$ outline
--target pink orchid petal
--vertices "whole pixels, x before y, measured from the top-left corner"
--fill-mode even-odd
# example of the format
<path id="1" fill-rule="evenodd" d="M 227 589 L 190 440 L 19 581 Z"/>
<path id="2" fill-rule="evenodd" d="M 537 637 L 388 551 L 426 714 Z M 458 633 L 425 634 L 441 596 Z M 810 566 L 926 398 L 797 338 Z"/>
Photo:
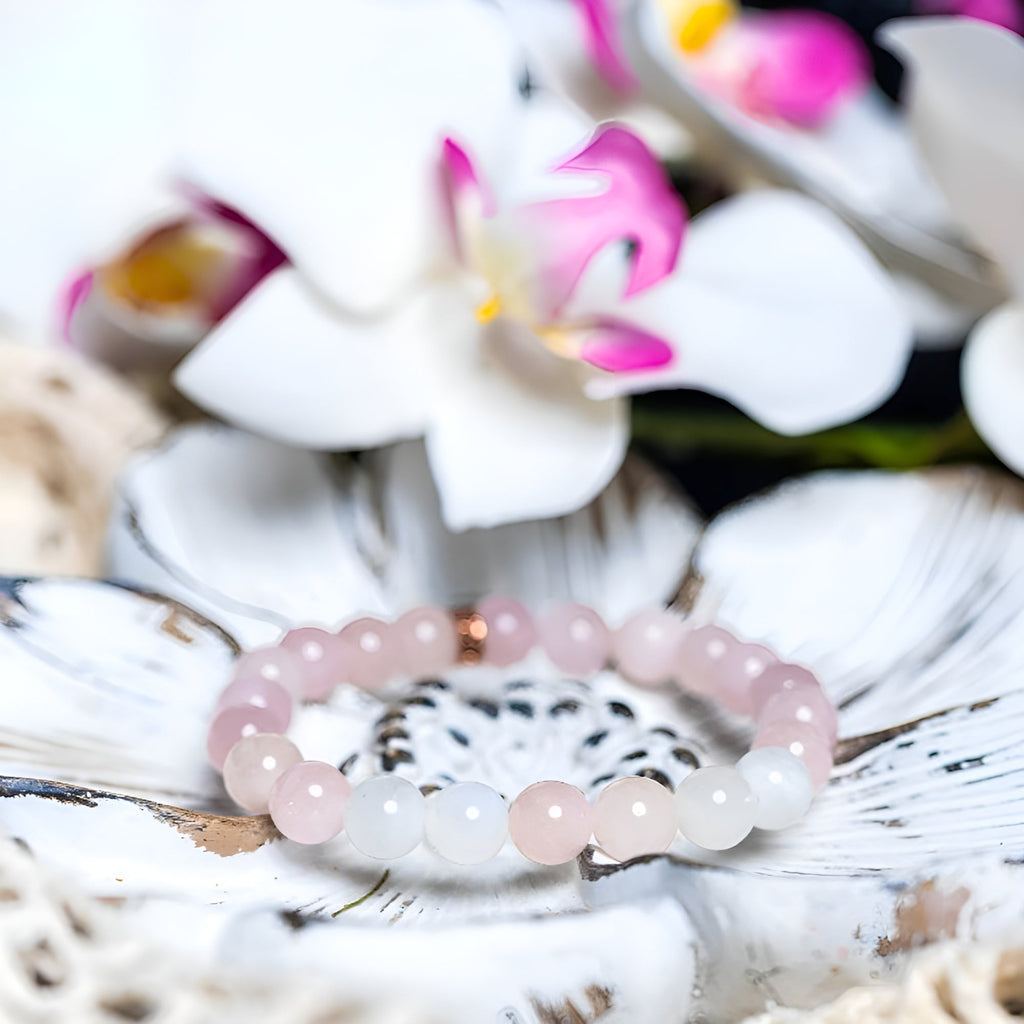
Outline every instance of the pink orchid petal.
<path id="1" fill-rule="evenodd" d="M 590 260 L 610 243 L 628 241 L 634 243 L 629 280 L 624 294 L 627 298 L 653 286 L 672 272 L 678 259 L 687 220 L 687 211 L 655 156 L 635 134 L 617 125 L 599 126 L 593 138 L 583 150 L 560 165 L 558 171 L 596 172 L 609 180 L 608 188 L 600 194 L 545 201 L 528 207 L 525 212 L 542 240 L 545 277 L 556 313 L 572 294 Z"/>
<path id="2" fill-rule="evenodd" d="M 494 216 L 497 210 L 495 197 L 487 181 L 474 162 L 467 149 L 450 137 L 446 137 L 442 142 L 441 166 L 447 209 L 448 227 L 456 256 L 463 261 L 466 257 L 465 236 L 472 221 Z"/>
<path id="3" fill-rule="evenodd" d="M 866 88 L 870 77 L 869 56 L 863 43 L 853 30 L 839 19 L 814 11 L 790 11 L 750 18 L 751 30 L 758 40 L 757 59 L 746 81 L 743 92 L 746 107 L 753 112 L 776 116 L 798 126 L 815 127 L 825 122 L 842 102 Z"/>
<path id="4" fill-rule="evenodd" d="M 469 155 L 468 150 L 449 137 L 443 140 L 442 153 L 442 161 L 447 174 L 449 187 L 454 198 L 458 200 L 472 196 L 479 202 L 482 215 L 486 217 L 493 216 L 496 210 L 495 199 L 487 183 Z"/>
<path id="5" fill-rule="evenodd" d="M 1024 34 L 1024 9 L 1017 0 L 917 0 L 914 6 L 915 13 L 926 15 L 958 15 L 993 24 L 1005 28 L 1018 34 Z"/>
<path id="6" fill-rule="evenodd" d="M 675 354 L 670 344 L 660 337 L 624 322 L 607 319 L 587 331 L 580 350 L 580 358 L 591 365 L 613 373 L 623 373 L 654 369 L 668 365 L 674 360 Z"/>
<path id="7" fill-rule="evenodd" d="M 226 279 L 211 305 L 209 312 L 211 323 L 218 323 L 270 273 L 289 262 L 287 255 L 266 232 L 235 208 L 188 186 L 183 188 L 193 203 L 199 215 L 235 227 L 240 244 L 235 257 L 233 273 Z"/>
<path id="8" fill-rule="evenodd" d="M 602 79 L 617 93 L 622 96 L 631 95 L 639 89 L 639 82 L 627 60 L 619 33 L 618 19 L 611 0 L 572 0 L 574 6 L 582 19 L 587 55 Z"/>
<path id="9" fill-rule="evenodd" d="M 70 332 L 76 311 L 89 296 L 94 282 L 94 272 L 90 269 L 79 272 L 72 276 L 60 289 L 57 301 L 57 313 L 60 335 L 64 342 L 71 347 L 74 343 Z"/>
<path id="10" fill-rule="evenodd" d="M 729 30 L 722 33 L 709 51 L 697 63 L 696 74 L 704 87 L 723 96 L 753 116 L 766 119 L 779 119 L 803 128 L 816 128 L 827 122 L 839 106 L 866 88 L 870 79 L 870 58 L 862 41 L 843 21 L 820 12 L 807 10 L 745 13 Z"/>

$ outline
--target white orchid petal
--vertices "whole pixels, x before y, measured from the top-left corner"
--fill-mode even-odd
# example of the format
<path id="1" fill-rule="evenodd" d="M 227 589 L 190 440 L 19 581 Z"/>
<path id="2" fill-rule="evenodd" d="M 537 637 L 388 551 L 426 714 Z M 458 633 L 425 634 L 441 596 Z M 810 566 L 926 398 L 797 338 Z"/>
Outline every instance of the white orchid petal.
<path id="1" fill-rule="evenodd" d="M 499 321 L 492 335 L 458 358 L 452 358 L 439 375 L 431 425 L 426 435 L 428 454 L 441 499 L 443 514 L 449 528 L 488 527 L 517 520 L 561 515 L 583 507 L 606 486 L 623 460 L 628 439 L 628 407 L 623 400 L 595 401 L 585 397 L 577 375 L 578 365 L 550 355 L 524 327 Z"/>
<path id="2" fill-rule="evenodd" d="M 598 119 L 614 116 L 623 99 L 602 79 L 587 50 L 583 18 L 576 5 L 568 0 L 499 0 L 513 29 L 523 41 L 531 62 L 543 83 L 552 87 Z"/>
<path id="3" fill-rule="evenodd" d="M 266 230 L 320 289 L 348 307 L 361 310 L 379 308 L 437 256 L 442 228 L 439 177 L 442 138 L 449 134 L 481 157 L 502 155 L 508 143 L 506 125 L 519 101 L 516 88 L 521 62 L 496 10 L 468 0 L 443 0 L 439 3 L 357 0 L 326 6 L 318 0 L 297 0 L 278 11 L 254 11 L 235 2 L 193 10 L 193 56 L 185 173 L 198 187 L 235 206 Z"/>
<path id="4" fill-rule="evenodd" d="M 905 310 L 890 280 L 856 238 L 834 215 L 807 199 L 782 191 L 765 191 L 723 202 L 694 221 L 678 268 L 665 283 L 618 306 L 614 315 L 666 339 L 676 348 L 676 359 L 662 371 L 601 376 L 590 383 L 590 393 L 600 395 L 675 387 L 697 387 L 725 397 L 770 428 L 787 434 L 819 429 L 854 418 L 874 408 L 892 392 L 901 378 L 912 340 Z M 597 302 L 597 275 L 585 285 L 590 302 Z"/>
<path id="5" fill-rule="evenodd" d="M 437 332 L 429 293 L 418 294 L 393 314 L 359 321 L 347 318 L 309 288 L 295 269 L 283 268 L 270 276 L 245 299 L 180 366 L 175 377 L 178 387 L 195 402 L 230 421 L 281 441 L 319 449 L 343 449 L 375 446 L 422 433 L 426 418 L 426 399 L 422 381 L 414 369 L 417 353 L 430 348 L 430 338 Z"/>
<path id="6" fill-rule="evenodd" d="M 116 0 L 94 5 L 61 0 L 40 4 L 3 0 L 0 4 L 0 133 L 4 153 L 0 173 L 0 318 L 10 318 L 15 328 L 39 337 L 57 335 L 57 297 L 63 285 L 84 265 L 119 247 L 134 231 L 181 208 L 161 176 L 171 138 L 171 111 L 166 107 L 157 80 L 162 5 Z"/>
<path id="7" fill-rule="evenodd" d="M 964 401 L 974 426 L 986 442 L 1007 465 L 1019 473 L 1024 473 L 1024 306 L 1007 305 L 988 315 L 974 328 L 965 346 L 961 370 Z"/>
<path id="8" fill-rule="evenodd" d="M 1024 41 L 1009 31 L 967 17 L 903 20 L 886 26 L 882 38 L 910 67 L 908 117 L 929 168 L 948 200 L 955 217 L 1003 268 L 1013 288 L 1024 295 L 1024 130 Z"/>

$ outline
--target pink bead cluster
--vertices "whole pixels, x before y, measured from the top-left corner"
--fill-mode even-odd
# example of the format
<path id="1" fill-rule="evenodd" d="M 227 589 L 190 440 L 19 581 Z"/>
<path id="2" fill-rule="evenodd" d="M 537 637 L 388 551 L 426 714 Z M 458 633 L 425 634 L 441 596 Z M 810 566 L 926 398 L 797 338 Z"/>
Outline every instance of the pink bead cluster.
<path id="1" fill-rule="evenodd" d="M 715 624 L 693 628 L 668 609 L 649 609 L 636 614 L 617 630 L 610 630 L 593 609 L 571 602 L 552 606 L 536 620 L 519 601 L 490 596 L 461 620 L 439 607 L 416 607 L 392 623 L 364 617 L 333 633 L 312 626 L 290 630 L 277 645 L 245 653 L 236 664 L 233 678 L 218 700 L 206 743 L 210 761 L 223 775 L 228 793 L 248 812 L 269 813 L 282 835 L 302 843 L 322 843 L 346 830 L 355 847 L 385 860 L 406 854 L 422 840 L 456 863 L 475 863 L 495 855 L 509 835 L 524 856 L 542 865 L 572 861 L 592 839 L 618 861 L 666 850 L 678 833 L 706 848 L 725 849 L 741 841 L 755 827 L 775 830 L 798 821 L 830 776 L 838 724 L 836 711 L 812 672 L 781 661 L 765 647 L 741 641 Z M 286 736 L 295 701 L 321 701 L 341 682 L 376 691 L 394 677 L 429 678 L 458 663 L 467 621 L 471 621 L 475 655 L 495 666 L 511 666 L 539 644 L 559 671 L 584 678 L 612 663 L 636 686 L 651 687 L 673 682 L 686 692 L 715 699 L 730 711 L 755 718 L 756 731 L 750 752 L 735 766 L 698 767 L 674 791 L 647 777 L 624 777 L 608 783 L 592 805 L 578 788 L 561 781 L 541 781 L 527 787 L 511 804 L 481 782 L 456 783 L 425 797 L 412 783 L 393 775 L 371 777 L 355 787 L 334 765 L 306 760 Z"/>

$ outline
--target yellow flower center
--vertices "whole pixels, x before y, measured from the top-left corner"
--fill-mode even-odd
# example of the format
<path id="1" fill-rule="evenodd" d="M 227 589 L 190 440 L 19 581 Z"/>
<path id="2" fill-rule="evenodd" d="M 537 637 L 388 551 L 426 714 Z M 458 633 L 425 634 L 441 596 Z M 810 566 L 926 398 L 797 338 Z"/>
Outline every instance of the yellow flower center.
<path id="1" fill-rule="evenodd" d="M 209 233 L 186 224 L 174 224 L 150 234 L 134 247 L 101 268 L 99 276 L 107 292 L 114 298 L 136 308 L 145 309 L 180 305 L 206 299 L 213 281 L 220 281 L 226 251 L 212 240 Z"/>
<path id="2" fill-rule="evenodd" d="M 661 0 L 663 9 L 668 17 L 671 35 L 677 47 L 688 55 L 698 53 L 711 43 L 722 27 L 738 15 L 736 0 L 667 0 Z"/>
<path id="3" fill-rule="evenodd" d="M 492 292 L 489 298 L 480 304 L 475 311 L 475 315 L 477 322 L 483 325 L 487 324 L 494 320 L 502 311 L 504 307 L 504 303 L 497 292 Z"/>

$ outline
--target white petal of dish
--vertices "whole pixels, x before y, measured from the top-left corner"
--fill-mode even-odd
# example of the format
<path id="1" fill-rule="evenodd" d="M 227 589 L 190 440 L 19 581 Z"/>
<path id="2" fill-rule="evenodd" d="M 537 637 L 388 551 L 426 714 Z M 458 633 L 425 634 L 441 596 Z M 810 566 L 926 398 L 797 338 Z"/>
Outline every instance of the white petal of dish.
<path id="1" fill-rule="evenodd" d="M 794 193 L 767 190 L 724 201 L 694 220 L 678 268 L 666 282 L 617 306 L 616 316 L 665 338 L 676 348 L 677 358 L 662 371 L 597 377 L 589 388 L 599 395 L 683 386 L 700 388 L 725 397 L 769 427 L 783 433 L 807 432 L 855 418 L 879 405 L 899 384 L 911 347 L 911 329 L 891 281 L 849 229 L 823 207 Z M 600 301 L 603 274 L 598 269 L 575 305 L 579 312 Z"/>
<path id="2" fill-rule="evenodd" d="M 1024 473 L 1024 351 L 1024 309 L 1019 305 L 1007 305 L 990 314 L 979 323 L 968 337 L 961 365 L 961 379 L 964 402 L 971 419 L 978 432 L 1003 462 L 1019 474 Z"/>
<path id="3" fill-rule="evenodd" d="M 672 43 L 656 0 L 644 0 L 633 5 L 627 25 L 634 67 L 643 84 L 645 96 L 679 118 L 694 135 L 697 149 L 716 153 L 719 166 L 741 178 L 745 174 L 798 189 L 820 201 L 848 220 L 886 260 L 904 271 L 919 276 L 941 292 L 975 308 L 988 309 L 1000 298 L 1000 285 L 989 263 L 960 245 L 942 197 L 921 166 L 901 116 L 881 94 L 872 91 L 846 105 L 822 131 L 810 132 L 760 122 L 697 87 Z"/>
<path id="4" fill-rule="evenodd" d="M 526 327 L 499 319 L 481 341 L 469 335 L 463 352 L 453 352 L 434 366 L 432 421 L 426 435 L 427 451 L 440 494 L 444 519 L 451 528 L 488 527 L 518 520 L 561 515 L 583 507 L 603 489 L 620 466 L 628 443 L 628 403 L 622 399 L 595 400 L 585 396 L 578 373 L 581 366 L 548 353 Z"/>
<path id="5" fill-rule="evenodd" d="M 1000 264 L 1016 294 L 1024 296 L 1024 41 L 1014 33 L 970 18 L 904 20 L 887 25 L 881 37 L 909 65 L 910 79 L 908 115 L 917 141 L 932 174 L 949 201 L 953 217 L 966 228 L 977 243 Z"/>
<path id="6" fill-rule="evenodd" d="M 181 208 L 179 202 L 167 193 L 167 170 L 174 111 L 160 79 L 163 5 L 116 0 L 96 5 L 59 0 L 43 5 L 6 0 L 0 5 L 0 135 L 4 149 L 0 175 L 0 318 L 9 318 L 14 328 L 40 340 L 57 336 L 57 298 L 63 284 L 87 264 L 110 254 L 141 228 Z"/>
<path id="7" fill-rule="evenodd" d="M 765 500 L 749 502 L 719 516 L 705 534 L 694 561 L 694 570 L 706 580 L 695 612 L 704 618 L 716 618 L 745 636 L 760 637 L 788 660 L 813 666 L 840 705 L 840 735 L 872 732 L 898 721 L 1019 689 L 1018 632 L 1024 628 L 1024 522 L 1020 507 L 1020 481 L 980 469 L 951 469 L 915 474 L 827 472 L 785 484 Z"/>
<path id="8" fill-rule="evenodd" d="M 451 532 L 442 521 L 437 494 L 421 443 L 406 443 L 369 453 L 354 461 L 337 461 L 224 428 L 197 427 L 179 430 L 164 448 L 136 463 L 123 478 L 122 505 L 112 525 L 111 572 L 183 598 L 230 627 L 247 644 L 269 642 L 292 624 L 315 622 L 333 626 L 361 612 L 396 615 L 417 603 L 457 606 L 489 593 L 507 593 L 538 607 L 546 600 L 572 597 L 593 604 L 615 624 L 645 605 L 653 592 L 667 598 L 678 585 L 699 526 L 674 489 L 644 464 L 631 459 L 594 505 L 565 518 L 515 523 L 489 531 Z"/>
<path id="9" fill-rule="evenodd" d="M 348 449 L 374 446 L 423 433 L 430 399 L 418 369 L 422 354 L 444 326 L 438 322 L 431 291 L 419 291 L 393 312 L 360 320 L 346 315 L 311 289 L 297 270 L 286 266 L 268 277 L 188 356 L 175 373 L 175 383 L 187 396 L 211 412 L 249 429 L 288 443 L 316 449 Z"/>
<path id="10" fill-rule="evenodd" d="M 358 0 L 325 7 L 319 0 L 298 0 L 286 9 L 234 2 L 197 6 L 190 10 L 187 81 L 182 83 L 188 138 L 182 171 L 195 185 L 239 209 L 273 237 L 300 270 L 343 306 L 362 311 L 380 308 L 436 259 L 442 245 L 439 164 L 443 136 L 453 135 L 496 164 L 513 146 L 505 128 L 517 104 L 521 62 L 498 11 L 470 0 L 450 0 L 428 5 L 408 0 Z"/>

